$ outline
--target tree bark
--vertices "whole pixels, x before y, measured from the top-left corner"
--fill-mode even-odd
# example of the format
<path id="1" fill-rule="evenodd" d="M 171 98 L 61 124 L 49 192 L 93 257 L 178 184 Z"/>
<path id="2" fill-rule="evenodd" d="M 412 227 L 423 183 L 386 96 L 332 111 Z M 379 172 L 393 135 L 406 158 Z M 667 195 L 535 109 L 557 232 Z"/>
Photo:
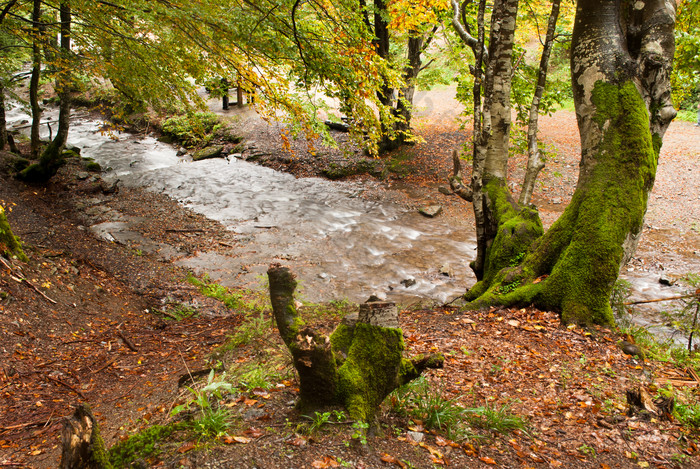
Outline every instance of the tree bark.
<path id="1" fill-rule="evenodd" d="M 362 305 L 359 317 L 346 317 L 329 337 L 317 333 L 312 329 L 304 325 L 295 308 L 294 295 L 296 280 L 288 268 L 273 264 L 268 271 L 271 301 L 277 327 L 284 342 L 292 354 L 293 363 L 299 375 L 300 389 L 299 409 L 307 411 L 331 405 L 343 405 L 352 418 L 372 423 L 376 412 L 384 399 L 391 391 L 417 377 L 426 369 L 442 367 L 444 359 L 441 355 L 419 356 L 409 360 L 402 357 L 404 346 L 402 333 L 398 327 L 398 313 L 394 304 L 380 302 Z"/>
<path id="2" fill-rule="evenodd" d="M 19 178 L 26 181 L 44 183 L 54 176 L 63 163 L 63 158 L 62 154 L 67 140 L 70 124 L 72 75 L 71 70 L 71 53 L 70 49 L 71 17 L 70 0 L 65 0 L 60 3 L 59 9 L 60 15 L 60 30 L 61 34 L 60 47 L 60 52 L 58 60 L 56 87 L 60 100 L 59 107 L 58 128 L 56 136 L 42 152 L 38 162 L 27 167 L 18 174 Z"/>
<path id="3" fill-rule="evenodd" d="M 97 422 L 90 409 L 85 403 L 76 408 L 72 416 L 65 419 L 61 435 L 62 443 L 62 454 L 59 469 L 107 469 L 111 468 L 105 448 L 104 442 L 101 438 Z"/>
<path id="4" fill-rule="evenodd" d="M 0 151 L 4 150 L 6 145 L 8 144 L 8 138 L 6 118 L 5 92 L 5 88 L 2 82 L 0 80 Z"/>
<path id="5" fill-rule="evenodd" d="M 38 99 L 38 92 L 41 69 L 41 37 L 43 34 L 43 26 L 41 22 L 41 0 L 33 0 L 32 22 L 33 26 L 32 61 L 32 68 L 30 82 L 29 97 L 32 114 L 32 123 L 30 135 L 31 149 L 31 155 L 34 159 L 39 156 L 40 142 L 39 129 L 41 118 L 41 110 Z"/>
<path id="6" fill-rule="evenodd" d="M 490 280 L 478 283 L 471 291 L 472 307 L 500 304 L 508 305 L 533 303 L 542 308 L 561 311 L 563 322 L 613 324 L 609 299 L 620 268 L 633 250 L 643 225 L 648 195 L 653 185 L 663 135 L 675 112 L 670 104 L 669 72 L 673 55 L 673 33 L 676 3 L 657 0 L 627 4 L 602 0 L 579 0 L 573 36 L 571 65 L 574 96 L 582 149 L 579 179 L 571 203 L 546 234 L 534 242 L 523 254 L 524 260 L 517 267 L 503 266 Z M 498 248 L 488 253 L 490 257 L 502 255 Z M 521 229 L 522 223 L 510 227 L 514 233 Z"/>
<path id="7" fill-rule="evenodd" d="M 60 101 L 59 108 L 58 128 L 56 136 L 52 142 L 59 154 L 66 145 L 70 124 L 71 100 L 72 77 L 71 68 L 71 8 L 69 0 L 65 0 L 60 3 L 59 9 L 60 15 L 60 31 L 61 35 L 60 46 L 60 66 L 56 83 Z"/>
<path id="8" fill-rule="evenodd" d="M 539 148 L 537 139 L 539 111 L 542 97 L 545 89 L 550 55 L 554 44 L 556 30 L 556 26 L 559 14 L 561 0 L 552 0 L 552 8 L 548 22 L 548 26 L 538 71 L 538 80 L 533 97 L 529 115 L 528 126 L 528 162 L 525 176 L 519 200 L 519 205 L 529 205 L 534 189 L 536 180 L 539 173 L 545 166 Z"/>

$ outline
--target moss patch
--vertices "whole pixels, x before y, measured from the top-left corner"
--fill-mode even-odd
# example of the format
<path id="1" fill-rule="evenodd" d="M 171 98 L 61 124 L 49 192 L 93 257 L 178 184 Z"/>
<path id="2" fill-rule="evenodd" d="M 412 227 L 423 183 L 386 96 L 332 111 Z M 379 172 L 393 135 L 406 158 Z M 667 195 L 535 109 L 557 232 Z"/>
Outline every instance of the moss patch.
<path id="1" fill-rule="evenodd" d="M 376 411 L 381 403 L 390 392 L 396 387 L 400 368 L 402 364 L 402 352 L 404 348 L 402 333 L 400 329 L 386 328 L 359 323 L 355 326 L 354 337 L 346 362 L 339 368 L 339 384 L 338 393 L 352 418 L 368 422 L 373 420 Z"/>
<path id="2" fill-rule="evenodd" d="M 25 262 L 28 260 L 21 247 L 19 240 L 14 235 L 6 216 L 4 208 L 0 205 L 0 255 L 4 255 L 15 256 L 19 259 Z"/>

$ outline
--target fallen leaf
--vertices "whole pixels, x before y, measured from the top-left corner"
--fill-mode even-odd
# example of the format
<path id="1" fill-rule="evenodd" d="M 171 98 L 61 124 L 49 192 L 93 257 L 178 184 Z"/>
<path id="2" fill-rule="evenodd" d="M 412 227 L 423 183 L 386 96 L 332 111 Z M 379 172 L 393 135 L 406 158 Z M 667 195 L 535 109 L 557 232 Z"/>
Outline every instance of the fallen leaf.
<path id="1" fill-rule="evenodd" d="M 437 445 L 442 447 L 450 445 L 450 442 L 444 438 L 440 436 L 436 436 L 435 441 L 435 442 Z"/>
<path id="2" fill-rule="evenodd" d="M 195 442 L 189 441 L 191 442 L 186 442 L 177 449 L 177 452 L 181 453 L 185 453 L 191 450 L 195 447 Z"/>
<path id="3" fill-rule="evenodd" d="M 497 464 L 496 461 L 491 458 L 487 456 L 486 456 L 479 457 L 479 459 L 486 464 L 495 465 Z"/>
<path id="4" fill-rule="evenodd" d="M 311 463 L 311 466 L 316 469 L 325 469 L 330 468 L 339 467 L 340 465 L 335 459 L 328 456 L 324 456 L 321 460 L 316 460 Z"/>
<path id="5" fill-rule="evenodd" d="M 253 438 L 258 438 L 264 435 L 264 433 L 262 430 L 253 427 L 253 428 L 248 429 L 243 432 L 246 436 Z"/>
<path id="6" fill-rule="evenodd" d="M 293 439 L 287 441 L 287 445 L 288 444 L 295 446 L 304 446 L 307 444 L 307 440 L 299 436 L 298 436 Z"/>
<path id="7" fill-rule="evenodd" d="M 442 459 L 443 458 L 443 454 L 438 450 L 422 442 L 419 442 L 418 445 L 428 450 L 432 456 L 438 459 Z"/>
<path id="8" fill-rule="evenodd" d="M 407 465 L 398 459 L 386 453 L 383 453 L 380 459 L 384 462 L 397 465 L 403 469 L 407 469 Z"/>
<path id="9" fill-rule="evenodd" d="M 227 444 L 231 444 L 235 443 L 246 444 L 253 440 L 249 438 L 241 436 L 227 436 L 223 438 L 223 442 Z"/>

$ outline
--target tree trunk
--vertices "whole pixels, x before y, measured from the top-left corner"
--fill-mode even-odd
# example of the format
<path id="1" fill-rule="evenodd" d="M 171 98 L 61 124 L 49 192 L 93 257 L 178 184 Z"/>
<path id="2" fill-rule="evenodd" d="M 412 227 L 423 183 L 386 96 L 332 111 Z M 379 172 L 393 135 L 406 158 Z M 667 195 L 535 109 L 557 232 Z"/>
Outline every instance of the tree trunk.
<path id="1" fill-rule="evenodd" d="M 21 247 L 21 245 L 15 236 L 14 236 L 2 205 L 0 205 L 0 255 L 14 256 L 21 260 L 26 262 L 28 260 Z"/>
<path id="2" fill-rule="evenodd" d="M 5 91 L 4 84 L 0 81 L 0 151 L 3 151 L 8 143 L 8 138 L 6 118 Z"/>
<path id="3" fill-rule="evenodd" d="M 52 143 L 56 148 L 57 153 L 61 153 L 66 144 L 70 125 L 72 76 L 71 69 L 71 12 L 70 1 L 65 0 L 60 3 L 60 30 L 61 34 L 60 47 L 60 67 L 58 71 L 58 77 L 56 81 L 56 86 L 59 96 L 60 102 L 57 134 Z"/>
<path id="4" fill-rule="evenodd" d="M 33 11 L 32 16 L 33 32 L 32 57 L 32 68 L 30 82 L 29 97 L 32 114 L 32 121 L 30 137 L 31 145 L 31 156 L 34 158 L 38 157 L 40 148 L 40 142 L 39 129 L 41 118 L 41 110 L 38 99 L 38 92 L 41 69 L 41 48 L 40 43 L 43 32 L 43 27 L 41 21 L 41 0 L 33 0 Z"/>
<path id="5" fill-rule="evenodd" d="M 284 342 L 292 354 L 293 363 L 299 375 L 300 387 L 299 409 L 307 411 L 331 405 L 343 405 L 352 418 L 372 423 L 377 410 L 384 399 L 391 391 L 419 376 L 424 369 L 442 367 L 444 358 L 440 355 L 418 356 L 410 360 L 402 357 L 404 346 L 402 333 L 398 326 L 398 313 L 394 304 L 381 302 L 361 305 L 359 317 L 346 317 L 329 338 L 305 326 L 298 315 L 294 304 L 295 278 L 288 268 L 273 264 L 268 271 L 271 301 L 278 330 Z"/>
<path id="6" fill-rule="evenodd" d="M 552 48 L 553 48 L 557 21 L 559 14 L 561 0 L 553 0 L 552 5 L 552 9 L 549 18 L 547 31 L 538 71 L 538 80 L 533 97 L 529 115 L 528 128 L 528 162 L 525 176 L 519 200 L 519 205 L 528 205 L 531 199 L 538 174 L 543 169 L 545 165 L 540 153 L 537 139 L 539 111 L 541 99 L 545 89 L 549 60 Z"/>
<path id="7" fill-rule="evenodd" d="M 621 265 L 633 251 L 642 228 L 648 195 L 653 185 L 662 137 L 675 112 L 670 103 L 669 73 L 674 50 L 673 39 L 675 4 L 659 0 L 635 3 L 630 5 L 602 0 L 579 0 L 573 36 L 571 65 L 574 94 L 582 151 L 579 178 L 572 201 L 557 222 L 523 254 L 524 260 L 516 267 L 505 266 L 487 282 L 482 282 L 472 298 L 479 296 L 470 306 L 475 307 L 497 304 L 535 304 L 541 308 L 559 310 L 564 322 L 613 324 L 609 299 Z M 488 256 L 499 256 L 498 251 L 491 251 Z M 516 233 L 522 225 L 511 226 Z"/>
<path id="8" fill-rule="evenodd" d="M 484 103 L 475 119 L 480 119 L 479 134 L 474 136 L 474 148 L 472 182 L 472 202 L 475 214 L 477 238 L 477 255 L 471 266 L 478 280 L 490 281 L 491 277 L 515 257 L 521 254 L 523 249 L 543 232 L 537 213 L 530 209 L 522 209 L 513 201 L 506 184 L 511 116 L 510 96 L 512 69 L 512 52 L 517 14 L 518 0 L 497 0 L 493 7 L 488 55 L 484 77 Z"/>
<path id="9" fill-rule="evenodd" d="M 61 436 L 62 442 L 62 454 L 59 469 L 108 469 L 112 467 L 109 461 L 105 448 L 104 442 L 101 438 L 97 422 L 90 409 L 85 403 L 76 408 L 72 416 L 65 419 Z"/>
<path id="10" fill-rule="evenodd" d="M 20 179 L 30 182 L 44 183 L 54 176 L 63 163 L 63 158 L 62 154 L 67 140 L 70 124 L 72 75 L 71 70 L 70 32 L 71 28 L 71 16 L 70 1 L 65 0 L 60 3 L 60 19 L 61 27 L 60 56 L 57 74 L 56 87 L 60 100 L 59 108 L 58 127 L 56 136 L 46 147 L 42 153 L 38 163 L 32 164 L 17 174 Z"/>

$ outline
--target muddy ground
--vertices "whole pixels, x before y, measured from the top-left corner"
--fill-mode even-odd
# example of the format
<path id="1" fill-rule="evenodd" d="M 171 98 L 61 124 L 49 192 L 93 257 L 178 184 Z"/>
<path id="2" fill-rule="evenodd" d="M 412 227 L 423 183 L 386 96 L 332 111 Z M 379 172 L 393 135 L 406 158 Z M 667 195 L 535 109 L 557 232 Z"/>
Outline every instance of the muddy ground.
<path id="1" fill-rule="evenodd" d="M 13 179 L 4 164 L 0 173 L 0 201 L 11 210 L 9 217 L 31 260 L 26 264 L 5 259 L 0 269 L 0 347 L 4 358 L 0 372 L 0 465 L 10 467 L 55 467 L 59 459 L 61 422 L 78 402 L 90 403 L 109 446 L 147 425 L 169 422 L 171 409 L 189 395 L 177 382 L 190 372 L 210 367 L 210 353 L 244 322 L 243 314 L 201 294 L 171 262 L 179 256 L 228 248 L 235 240 L 219 225 L 181 207 L 169 198 L 133 188 L 105 194 L 98 178 L 86 177 L 81 162 L 72 160 L 48 186 L 28 186 Z M 446 306 L 402 311 L 400 319 L 409 353 L 442 351 L 448 357 L 445 369 L 428 373 L 431 386 L 468 407 L 505 407 L 528 422 L 526 430 L 497 435 L 474 427 L 477 438 L 448 440 L 423 428 L 423 422 L 392 412 L 390 402 L 380 416 L 381 432 L 359 445 L 349 422 L 309 435 L 297 433 L 299 423 L 308 422 L 293 410 L 296 385 L 289 366 L 281 366 L 271 389 L 236 393 L 222 402 L 238 416 L 228 439 L 199 444 L 186 433 L 171 440 L 163 454 L 146 462 L 153 467 L 333 467 L 344 462 L 351 467 L 601 467 L 692 467 L 700 463 L 695 438 L 677 422 L 628 416 L 624 391 L 640 383 L 652 392 L 669 379 L 696 385 L 686 370 L 666 363 L 636 360 L 620 352 L 615 331 L 561 328 L 555 314 L 530 309 L 460 312 Z M 635 260 L 625 268 L 684 273 L 698 266 L 698 218 L 698 130 L 689 123 L 675 123 L 668 132 L 656 187 L 652 195 L 642 244 Z M 387 173 L 382 195 L 409 206 L 437 199 L 445 206 L 444 216 L 469 224 L 470 210 L 460 199 L 436 192 L 451 169 L 451 150 L 468 135 L 434 108 L 415 123 L 426 142 L 405 150 L 396 171 Z M 559 150 L 544 172 L 535 200 L 547 225 L 563 210 L 575 187 L 577 143 L 575 119 L 563 110 L 542 122 L 544 139 Z M 276 128 L 246 120 L 248 135 L 267 164 L 306 176 L 312 159 L 322 169 L 336 156 L 310 155 L 299 149 L 290 160 L 277 150 Z M 86 227 L 122 216 L 138 218 L 140 234 L 174 255 L 168 260 L 135 244 L 110 243 L 93 235 Z M 227 366 L 260 360 L 260 343 L 255 341 L 228 354 Z M 262 347 L 278 350 L 277 334 L 269 323 Z M 196 311 L 193 317 L 175 321 L 175 304 Z M 513 160 L 512 180 L 518 180 L 521 157 Z M 697 400 L 692 391 L 682 399 Z"/>

